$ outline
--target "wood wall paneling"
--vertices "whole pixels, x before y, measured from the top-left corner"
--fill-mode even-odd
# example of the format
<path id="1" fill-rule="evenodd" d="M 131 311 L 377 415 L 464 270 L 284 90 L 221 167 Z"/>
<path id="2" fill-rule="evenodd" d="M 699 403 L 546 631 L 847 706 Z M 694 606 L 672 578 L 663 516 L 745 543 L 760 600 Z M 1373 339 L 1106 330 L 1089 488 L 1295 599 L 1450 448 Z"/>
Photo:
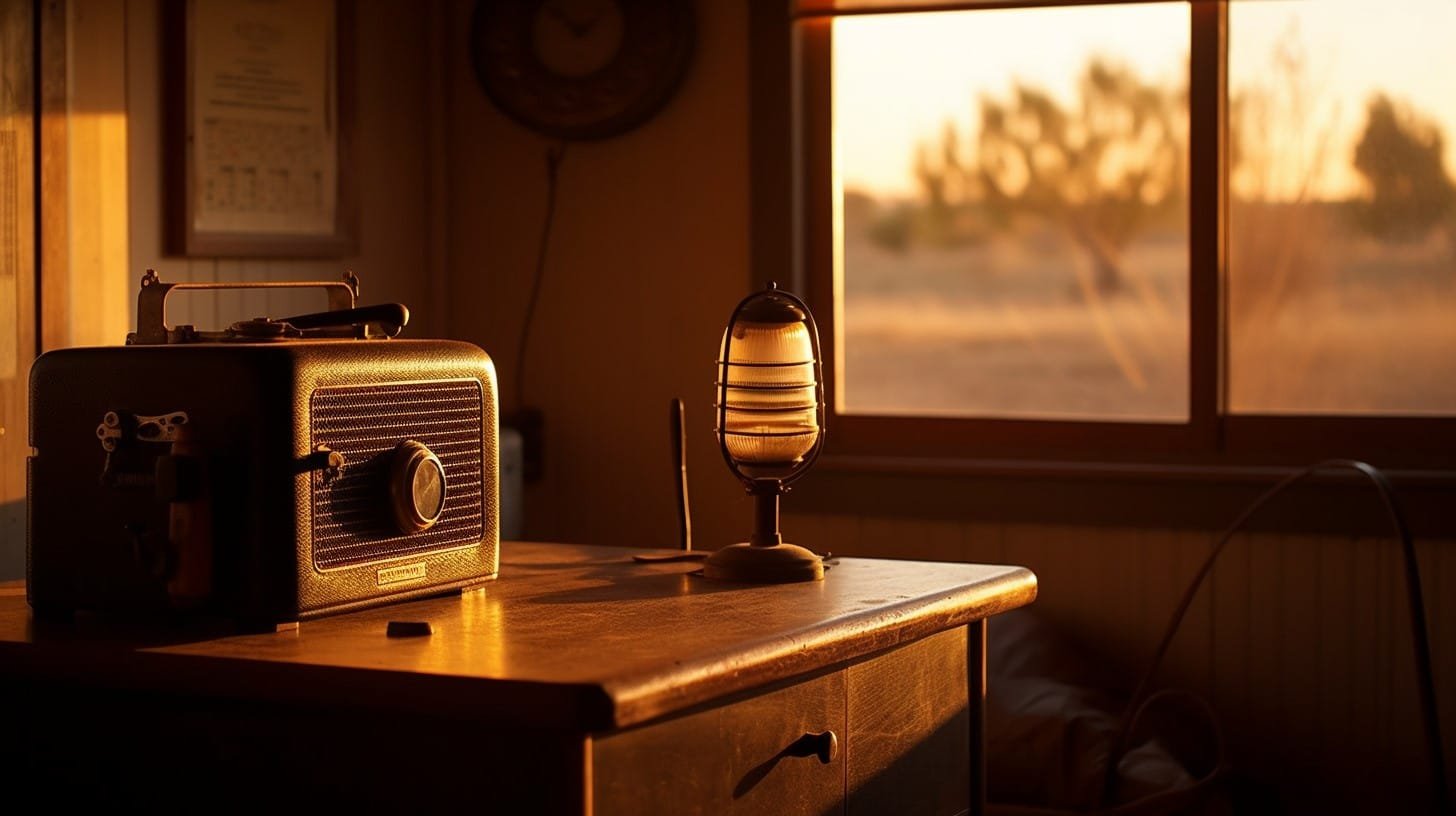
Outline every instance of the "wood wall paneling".
<path id="1" fill-rule="evenodd" d="M 1216 708 L 1234 763 L 1298 813 L 1321 807 L 1422 807 L 1427 783 L 1400 550 L 1392 539 L 1259 533 L 1236 535 L 1185 618 L 1154 687 L 1185 687 L 1204 695 Z M 1020 564 L 1037 572 L 1041 589 L 1033 610 L 1108 660 L 1109 680 L 1128 687 L 1145 667 L 1173 609 L 1215 540 L 1214 532 L 960 523 L 960 539 L 936 522 L 843 514 L 789 512 L 782 524 L 816 549 L 856 554 Z M 1456 584 L 1456 541 L 1419 541 L 1441 717 L 1449 753 L 1456 726 L 1456 643 L 1452 643 L 1456 605 L 1449 597 Z"/>
<path id="2" fill-rule="evenodd" d="M 38 183 L 45 192 L 39 203 L 39 315 L 40 351 L 62 347 L 69 344 L 69 273 L 68 208 L 67 58 L 68 4 L 60 0 L 46 0 L 34 6 L 39 14 L 36 63 L 40 74 L 38 108 L 40 118 Z"/>
<path id="3" fill-rule="evenodd" d="M 690 66 L 675 96 L 651 121 L 614 139 L 571 144 L 560 170 L 555 223 L 528 352 L 527 400 L 545 416 L 544 478 L 526 487 L 526 533 L 530 538 L 671 547 L 677 543 L 669 437 L 664 408 L 674 396 L 684 399 L 696 545 L 709 550 L 747 537 L 753 506 L 724 466 L 711 432 L 713 367 L 718 341 L 733 305 L 750 291 L 747 10 L 743 3 L 695 2 L 696 40 Z M 450 96 L 449 324 L 453 332 L 482 346 L 495 360 L 508 403 L 514 399 L 519 336 L 536 260 L 546 196 L 545 150 L 553 143 L 496 111 L 475 80 L 467 41 L 474 1 L 456 0 L 451 5 Z"/>

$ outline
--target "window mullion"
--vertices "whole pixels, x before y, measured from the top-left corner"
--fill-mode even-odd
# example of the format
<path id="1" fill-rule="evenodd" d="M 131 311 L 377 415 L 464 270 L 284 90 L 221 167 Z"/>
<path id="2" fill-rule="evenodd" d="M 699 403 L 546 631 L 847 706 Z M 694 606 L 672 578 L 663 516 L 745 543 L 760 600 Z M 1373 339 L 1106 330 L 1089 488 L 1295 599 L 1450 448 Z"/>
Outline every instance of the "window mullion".
<path id="1" fill-rule="evenodd" d="M 1223 397 L 1223 299 L 1222 274 L 1225 264 L 1225 208 L 1227 3 L 1223 0 L 1192 0 L 1191 17 L 1189 83 L 1189 293 L 1190 423 L 1201 448 L 1212 451 L 1220 446 Z"/>

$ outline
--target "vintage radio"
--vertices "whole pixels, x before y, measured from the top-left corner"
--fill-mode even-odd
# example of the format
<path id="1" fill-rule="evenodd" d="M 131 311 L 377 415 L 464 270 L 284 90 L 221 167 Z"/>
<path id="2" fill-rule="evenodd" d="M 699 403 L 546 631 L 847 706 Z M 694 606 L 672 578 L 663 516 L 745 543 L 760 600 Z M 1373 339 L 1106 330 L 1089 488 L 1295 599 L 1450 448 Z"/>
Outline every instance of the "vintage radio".
<path id="1" fill-rule="evenodd" d="M 498 398 L 493 364 L 483 350 L 463 342 L 396 339 L 409 314 L 400 303 L 356 308 L 357 278 L 325 283 L 169 284 L 147 271 L 138 300 L 137 329 L 124 347 L 75 348 L 44 353 L 32 369 L 27 567 L 29 602 L 39 615 L 65 616 L 79 610 L 197 613 L 265 626 L 476 585 L 496 576 L 498 561 Z M 176 289 L 324 287 L 329 295 L 329 311 L 278 320 L 257 318 L 214 332 L 166 325 L 165 300 Z"/>

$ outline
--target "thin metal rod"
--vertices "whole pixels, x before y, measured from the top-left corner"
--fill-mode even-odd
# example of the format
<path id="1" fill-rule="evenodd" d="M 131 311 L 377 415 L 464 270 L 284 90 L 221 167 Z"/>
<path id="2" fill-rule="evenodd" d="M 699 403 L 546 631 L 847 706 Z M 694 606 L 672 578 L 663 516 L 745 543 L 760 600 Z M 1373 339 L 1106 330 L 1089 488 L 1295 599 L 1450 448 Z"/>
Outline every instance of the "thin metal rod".
<path id="1" fill-rule="evenodd" d="M 670 409 L 671 444 L 677 469 L 676 492 L 680 546 L 683 551 L 692 551 L 690 508 L 688 494 L 688 480 L 684 415 L 684 404 L 682 399 L 674 397 L 671 402 Z"/>

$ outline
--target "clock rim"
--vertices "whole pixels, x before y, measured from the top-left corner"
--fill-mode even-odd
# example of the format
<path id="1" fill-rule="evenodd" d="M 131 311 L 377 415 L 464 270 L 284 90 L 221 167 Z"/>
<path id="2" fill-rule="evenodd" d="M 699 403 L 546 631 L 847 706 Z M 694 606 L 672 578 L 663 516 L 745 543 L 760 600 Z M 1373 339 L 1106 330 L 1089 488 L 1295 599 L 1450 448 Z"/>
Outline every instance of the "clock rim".
<path id="1" fill-rule="evenodd" d="M 556 85 L 558 89 L 585 88 L 620 70 L 638 26 L 655 18 L 665 22 L 673 40 L 665 58 L 653 64 L 648 83 L 623 106 L 612 109 L 610 114 L 568 124 L 541 114 L 538 107 L 525 104 L 507 90 L 512 81 L 503 76 L 482 43 L 489 32 L 488 26 L 501 20 L 500 16 L 488 16 L 489 11 L 512 5 L 525 8 L 531 21 L 548 0 L 477 0 L 470 28 L 471 57 L 477 83 L 497 109 L 519 124 L 539 134 L 570 141 L 601 141 L 629 132 L 656 116 L 676 94 L 688 71 L 696 45 L 696 20 L 692 0 L 615 0 L 622 16 L 623 42 L 618 54 L 600 70 L 578 77 L 559 76 L 544 65 L 534 53 L 531 24 L 511 26 L 513 46 L 527 54 L 527 81 L 542 81 Z"/>

